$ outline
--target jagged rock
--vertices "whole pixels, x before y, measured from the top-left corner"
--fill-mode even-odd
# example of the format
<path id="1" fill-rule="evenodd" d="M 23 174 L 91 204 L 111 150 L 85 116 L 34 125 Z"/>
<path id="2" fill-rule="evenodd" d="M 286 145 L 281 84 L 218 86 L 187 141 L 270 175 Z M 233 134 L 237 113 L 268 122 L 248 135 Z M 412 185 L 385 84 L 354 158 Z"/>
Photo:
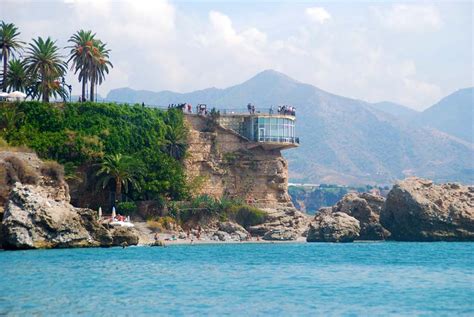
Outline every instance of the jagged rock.
<path id="1" fill-rule="evenodd" d="M 236 223 L 228 221 L 224 222 L 220 222 L 218 225 L 220 231 L 222 231 L 226 232 L 230 234 L 237 232 L 237 231 L 246 232 L 246 231 L 243 227 Z"/>
<path id="2" fill-rule="evenodd" d="M 429 180 L 412 177 L 397 183 L 388 194 L 385 206 L 381 213 L 381 222 L 392 234 L 393 240 L 408 241 L 474 241 L 474 188 L 451 183 L 436 185 Z"/>
<path id="3" fill-rule="evenodd" d="M 229 233 L 222 231 L 217 231 L 213 234 L 221 241 L 230 241 L 231 239 L 231 235 Z"/>
<path id="4" fill-rule="evenodd" d="M 307 236 L 307 242 L 351 242 L 359 237 L 360 228 L 359 221 L 353 217 L 343 212 L 332 212 L 324 211 L 317 214 L 312 222 L 311 222 Z"/>
<path id="5" fill-rule="evenodd" d="M 137 245 L 139 241 L 139 236 L 135 229 L 131 228 L 121 227 L 115 227 L 115 228 L 111 230 L 111 232 L 113 240 L 112 245 L 115 246 L 121 246 L 125 245 L 128 246 L 133 245 Z"/>
<path id="6" fill-rule="evenodd" d="M 272 236 L 272 232 L 277 232 L 281 231 L 288 232 L 292 230 L 293 234 L 284 234 L 289 237 L 295 237 L 291 240 L 295 240 L 298 236 L 303 236 L 309 223 L 309 217 L 296 209 L 291 205 L 284 204 L 276 206 L 275 208 L 263 208 L 262 210 L 267 213 L 266 220 L 263 224 L 249 227 L 248 230 L 252 235 L 265 236 L 268 232 L 268 237 Z"/>
<path id="7" fill-rule="evenodd" d="M 231 237 L 236 240 L 241 241 L 243 241 L 248 240 L 249 236 L 249 233 L 246 231 L 242 231 L 238 230 L 231 234 Z"/>
<path id="8" fill-rule="evenodd" d="M 384 228 L 380 223 L 380 213 L 384 205 L 385 200 L 383 197 L 374 195 L 367 193 L 349 193 L 344 196 L 336 205 L 332 207 L 332 212 L 343 212 L 357 219 L 360 223 L 361 230 L 360 231 L 359 240 L 383 240 L 390 236 L 390 232 Z"/>
<path id="9" fill-rule="evenodd" d="M 57 188 L 37 185 L 24 185 L 17 182 L 12 189 L 5 211 L 2 223 L 2 228 L 4 241 L 3 247 L 7 249 L 63 248 L 72 247 L 88 247 L 109 246 L 113 245 L 113 237 L 110 231 L 97 221 L 97 216 L 94 210 L 73 207 L 67 200 L 58 200 L 58 195 L 53 193 Z"/>
<path id="10" fill-rule="evenodd" d="M 277 241 L 285 241 L 296 240 L 298 236 L 298 235 L 294 230 L 284 229 L 280 229 L 282 230 L 275 229 L 277 230 L 271 230 L 265 233 L 263 237 L 264 240 Z"/>

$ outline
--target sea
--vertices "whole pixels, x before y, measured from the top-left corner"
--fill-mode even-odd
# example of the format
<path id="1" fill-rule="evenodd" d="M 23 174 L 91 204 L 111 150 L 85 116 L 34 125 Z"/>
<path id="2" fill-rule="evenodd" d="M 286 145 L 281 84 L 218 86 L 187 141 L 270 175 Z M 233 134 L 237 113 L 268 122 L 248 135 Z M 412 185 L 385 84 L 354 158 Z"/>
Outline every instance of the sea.
<path id="1" fill-rule="evenodd" d="M 449 316 L 474 316 L 474 243 L 445 243 L 356 242 L 344 244 L 330 243 L 285 243 L 190 245 L 174 245 L 166 247 L 149 247 L 0 251 L 0 315 L 13 316 L 208 316 Z"/>

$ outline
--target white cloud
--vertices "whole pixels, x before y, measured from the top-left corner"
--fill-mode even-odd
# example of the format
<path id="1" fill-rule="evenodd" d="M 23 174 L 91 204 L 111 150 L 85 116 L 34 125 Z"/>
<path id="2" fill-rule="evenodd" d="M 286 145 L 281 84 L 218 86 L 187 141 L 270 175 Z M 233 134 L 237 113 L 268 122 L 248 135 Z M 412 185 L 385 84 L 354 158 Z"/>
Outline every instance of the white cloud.
<path id="1" fill-rule="evenodd" d="M 307 8 L 305 11 L 306 14 L 311 20 L 320 24 L 324 24 L 326 22 L 331 19 L 331 16 L 327 10 L 321 7 L 310 7 L 312 8 Z"/>
<path id="2" fill-rule="evenodd" d="M 419 32 L 437 30 L 441 28 L 442 24 L 441 16 L 439 11 L 435 6 L 429 5 L 419 5 L 397 4 L 388 9 L 382 8 L 374 8 L 373 10 L 382 25 L 388 28 L 396 31 Z"/>
<path id="3" fill-rule="evenodd" d="M 433 55 L 432 61 L 417 58 L 407 43 L 416 39 L 417 48 L 427 44 L 419 41 L 420 37 L 407 32 L 403 38 L 410 41 L 402 42 L 403 54 L 393 49 L 398 44 L 387 30 L 407 30 L 414 27 L 425 30 L 437 29 L 443 25 L 437 7 L 414 5 L 377 5 L 376 9 L 364 8 L 354 20 L 345 17 L 340 11 L 341 19 L 332 20 L 331 14 L 321 7 L 287 9 L 268 16 L 257 14 L 243 4 L 236 12 L 224 12 L 226 7 L 209 3 L 198 8 L 181 3 L 178 7 L 166 0 L 153 1 L 149 0 L 121 1 L 105 0 L 99 1 L 85 0 L 27 1 L 20 9 L 14 1 L 6 0 L 4 8 L 12 22 L 19 26 L 23 40 L 28 41 L 34 36 L 50 35 L 58 41 L 58 46 L 65 46 L 69 36 L 78 29 L 91 29 L 112 48 L 111 57 L 114 67 L 99 91 L 104 96 L 111 89 L 126 86 L 138 89 L 188 91 L 215 86 L 226 87 L 244 81 L 264 69 L 272 68 L 283 72 L 296 79 L 340 95 L 373 101 L 389 100 L 420 108 L 435 103 L 439 97 L 467 84 L 457 80 L 457 72 L 450 74 L 453 83 L 447 88 L 443 86 L 443 73 L 436 70 L 441 57 Z M 72 83 L 76 94 L 81 89 L 75 75 L 68 74 L 68 81 Z M 428 65 L 433 65 L 431 74 L 427 74 Z M 444 40 L 436 38 L 437 46 Z M 325 28 L 314 25 L 325 24 Z M 383 21 L 385 28 L 379 27 Z"/>

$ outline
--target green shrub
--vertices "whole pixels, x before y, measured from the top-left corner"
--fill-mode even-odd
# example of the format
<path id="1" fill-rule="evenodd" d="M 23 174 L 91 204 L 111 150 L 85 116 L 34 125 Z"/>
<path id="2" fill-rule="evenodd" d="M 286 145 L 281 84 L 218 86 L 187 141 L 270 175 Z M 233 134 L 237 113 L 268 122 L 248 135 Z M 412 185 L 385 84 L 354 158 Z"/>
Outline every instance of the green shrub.
<path id="1" fill-rule="evenodd" d="M 9 147 L 8 141 L 7 143 L 4 139 L 0 137 L 0 149 L 3 149 Z"/>
<path id="2" fill-rule="evenodd" d="M 133 215 L 137 210 L 137 206 L 135 202 L 128 201 L 126 202 L 119 202 L 117 205 L 117 209 L 118 213 L 125 215 Z"/>
<path id="3" fill-rule="evenodd" d="M 238 223 L 245 228 L 263 223 L 266 219 L 266 214 L 264 211 L 252 206 L 246 205 L 239 200 L 231 199 L 224 197 L 220 200 L 206 195 L 202 195 L 197 197 L 190 201 L 181 204 L 181 206 L 175 206 L 180 211 L 174 214 L 179 214 L 179 218 L 182 224 L 192 221 L 198 221 L 206 217 L 217 219 L 220 221 L 226 221 L 230 220 Z"/>
<path id="4" fill-rule="evenodd" d="M 229 211 L 230 217 L 236 222 L 245 228 L 256 225 L 262 224 L 266 219 L 266 214 L 264 211 L 252 206 L 246 205 L 237 205 L 232 207 Z"/>

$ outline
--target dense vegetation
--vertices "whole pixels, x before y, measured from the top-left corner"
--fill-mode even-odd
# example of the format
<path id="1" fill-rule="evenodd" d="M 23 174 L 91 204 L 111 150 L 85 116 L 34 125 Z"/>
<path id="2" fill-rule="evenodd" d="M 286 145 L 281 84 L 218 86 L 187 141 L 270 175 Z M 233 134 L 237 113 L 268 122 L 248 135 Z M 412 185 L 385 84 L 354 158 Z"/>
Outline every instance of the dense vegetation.
<path id="1" fill-rule="evenodd" d="M 248 205 L 238 200 L 224 198 L 218 199 L 205 195 L 201 195 L 189 201 L 182 202 L 170 208 L 171 214 L 175 219 L 178 219 L 181 224 L 196 224 L 203 220 L 207 221 L 211 219 L 217 219 L 221 221 L 233 221 L 239 224 L 245 228 L 263 223 L 266 219 L 266 213 L 258 208 Z"/>
<path id="2" fill-rule="evenodd" d="M 177 200 L 185 198 L 187 194 L 184 171 L 181 162 L 184 157 L 186 148 L 186 130 L 182 113 L 177 110 L 164 111 L 147 108 L 137 105 L 133 106 L 112 104 L 80 103 L 51 104 L 38 102 L 0 103 L 0 136 L 13 146 L 26 146 L 37 152 L 41 158 L 58 161 L 65 166 L 67 176 L 73 176 L 77 170 L 86 166 L 90 169 L 104 167 L 104 162 L 114 163 L 111 157 L 119 155 L 127 158 L 126 162 L 117 168 L 126 169 L 134 181 L 122 182 L 129 191 L 129 196 L 134 200 L 159 199 L 165 198 Z"/>

